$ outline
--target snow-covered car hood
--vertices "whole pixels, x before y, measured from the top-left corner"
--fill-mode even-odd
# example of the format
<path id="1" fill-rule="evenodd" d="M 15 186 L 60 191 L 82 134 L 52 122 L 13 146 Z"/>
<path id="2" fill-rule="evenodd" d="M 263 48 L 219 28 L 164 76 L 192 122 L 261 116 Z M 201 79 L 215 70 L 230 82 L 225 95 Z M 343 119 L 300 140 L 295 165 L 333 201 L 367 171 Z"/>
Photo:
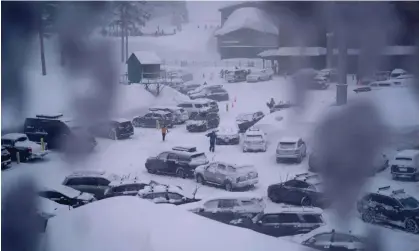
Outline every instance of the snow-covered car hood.
<path id="1" fill-rule="evenodd" d="M 94 195 L 93 194 L 82 192 L 84 193 L 82 193 L 78 196 L 77 197 L 78 199 L 86 201 L 90 201 L 90 200 L 94 199 Z"/>
<path id="2" fill-rule="evenodd" d="M 38 143 L 31 141 L 28 140 L 24 141 L 19 141 L 15 143 L 16 148 L 17 147 L 21 147 L 30 148 L 32 149 L 32 152 L 38 152 L 42 151 L 42 146 L 40 144 L 36 144 Z"/>
<path id="3" fill-rule="evenodd" d="M 186 123 L 187 127 L 188 126 L 192 125 L 199 126 L 203 125 L 207 123 L 205 120 L 188 120 Z"/>

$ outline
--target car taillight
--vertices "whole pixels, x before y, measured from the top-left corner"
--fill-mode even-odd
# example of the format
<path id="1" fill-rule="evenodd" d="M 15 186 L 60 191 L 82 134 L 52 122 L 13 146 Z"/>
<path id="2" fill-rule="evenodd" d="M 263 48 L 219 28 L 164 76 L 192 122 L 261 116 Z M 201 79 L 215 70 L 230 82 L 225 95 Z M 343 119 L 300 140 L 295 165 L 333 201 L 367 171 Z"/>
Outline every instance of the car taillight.
<path id="1" fill-rule="evenodd" d="M 31 153 L 32 151 L 32 149 L 30 148 L 28 148 L 28 152 Z"/>

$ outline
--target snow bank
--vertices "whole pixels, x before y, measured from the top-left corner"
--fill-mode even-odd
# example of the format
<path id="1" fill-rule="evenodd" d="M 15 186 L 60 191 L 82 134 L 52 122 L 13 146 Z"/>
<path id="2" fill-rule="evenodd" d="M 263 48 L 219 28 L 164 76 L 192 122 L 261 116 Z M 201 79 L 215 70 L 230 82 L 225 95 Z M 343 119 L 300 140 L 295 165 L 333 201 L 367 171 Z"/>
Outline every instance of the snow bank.
<path id="1" fill-rule="evenodd" d="M 127 196 L 107 199 L 95 202 L 68 212 L 63 213 L 50 220 L 46 231 L 47 243 L 47 250 L 74 251 L 72 250 L 85 251 L 97 250 L 106 251 L 122 250 L 127 251 L 141 250 L 146 251 L 196 251 L 233 250 L 248 251 L 263 250 L 268 251 L 281 249 L 291 251 L 297 251 L 312 250 L 299 245 L 274 238 L 245 229 L 226 225 L 188 212 L 175 206 L 159 205 L 134 197 Z"/>
<path id="2" fill-rule="evenodd" d="M 223 27 L 215 32 L 215 35 L 224 35 L 236 30 L 241 29 L 250 29 L 266 33 L 270 33 L 275 35 L 279 35 L 278 29 L 268 17 L 268 15 L 263 11 L 257 8 L 251 7 L 245 7 L 236 10 L 230 15 L 224 24 Z"/>

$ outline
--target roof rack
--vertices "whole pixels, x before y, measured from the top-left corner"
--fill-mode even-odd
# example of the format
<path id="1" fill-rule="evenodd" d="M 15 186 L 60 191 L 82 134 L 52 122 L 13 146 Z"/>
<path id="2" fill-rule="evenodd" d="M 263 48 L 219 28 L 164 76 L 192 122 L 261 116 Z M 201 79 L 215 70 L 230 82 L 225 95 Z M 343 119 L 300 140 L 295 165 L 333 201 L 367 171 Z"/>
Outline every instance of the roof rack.
<path id="1" fill-rule="evenodd" d="M 384 186 L 386 187 L 382 187 L 378 188 L 378 191 L 389 190 L 390 188 L 390 186 Z"/>
<path id="2" fill-rule="evenodd" d="M 186 147 L 176 146 L 178 147 L 173 147 L 172 150 L 177 151 L 191 152 L 195 152 L 197 151 L 196 147 Z"/>
<path id="3" fill-rule="evenodd" d="M 400 194 L 405 193 L 404 189 L 400 189 L 392 191 L 392 194 L 397 195 L 395 194 Z"/>
<path id="4" fill-rule="evenodd" d="M 295 175 L 295 177 L 309 176 L 311 174 L 307 173 L 303 173 Z"/>
<path id="5" fill-rule="evenodd" d="M 36 117 L 39 118 L 53 119 L 57 119 L 64 116 L 63 115 L 62 113 L 61 113 L 57 113 L 59 114 L 37 114 Z"/>

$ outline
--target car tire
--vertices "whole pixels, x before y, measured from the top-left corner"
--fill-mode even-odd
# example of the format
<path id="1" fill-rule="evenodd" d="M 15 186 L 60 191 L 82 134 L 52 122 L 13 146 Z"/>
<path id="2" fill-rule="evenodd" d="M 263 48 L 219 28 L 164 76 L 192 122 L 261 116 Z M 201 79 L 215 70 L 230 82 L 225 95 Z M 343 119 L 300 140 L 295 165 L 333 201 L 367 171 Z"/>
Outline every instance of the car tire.
<path id="1" fill-rule="evenodd" d="M 147 168 L 147 172 L 151 174 L 155 174 L 156 172 L 156 170 L 151 168 Z"/>
<path id="2" fill-rule="evenodd" d="M 183 168 L 178 168 L 176 171 L 176 176 L 180 178 L 185 179 L 186 177 L 186 176 L 185 172 Z"/>
<path id="3" fill-rule="evenodd" d="M 375 222 L 374 217 L 375 219 L 375 215 L 373 211 L 371 210 L 367 210 L 367 211 L 362 213 L 361 218 L 364 222 L 369 223 L 373 223 Z"/>
<path id="4" fill-rule="evenodd" d="M 311 199 L 308 197 L 303 197 L 301 200 L 301 206 L 305 207 L 309 207 L 313 206 L 312 203 Z"/>
<path id="5" fill-rule="evenodd" d="M 198 183 L 204 185 L 205 185 L 205 181 L 202 175 L 200 174 L 199 173 L 196 177 L 197 184 Z"/>
<path id="6" fill-rule="evenodd" d="M 230 181 L 226 181 L 224 185 L 225 190 L 231 192 L 233 191 L 233 186 L 231 182 Z"/>
<path id="7" fill-rule="evenodd" d="M 407 232 L 415 234 L 419 233 L 419 224 L 414 220 L 410 218 L 408 220 L 407 218 L 404 225 L 405 225 L 404 227 Z"/>

